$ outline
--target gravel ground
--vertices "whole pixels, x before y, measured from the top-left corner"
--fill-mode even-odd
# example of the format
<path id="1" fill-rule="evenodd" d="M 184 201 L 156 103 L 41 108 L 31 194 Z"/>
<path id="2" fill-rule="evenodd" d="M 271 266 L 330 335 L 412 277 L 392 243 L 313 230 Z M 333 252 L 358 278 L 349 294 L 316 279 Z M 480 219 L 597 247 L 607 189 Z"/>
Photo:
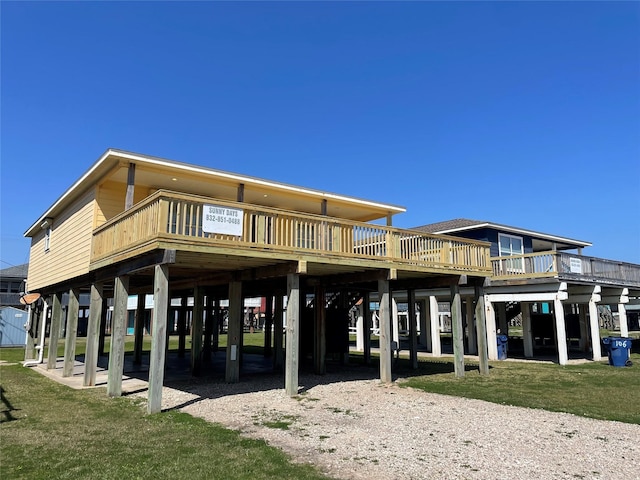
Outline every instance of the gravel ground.
<path id="1" fill-rule="evenodd" d="M 388 385 L 369 379 L 354 379 L 353 372 L 321 376 L 300 375 L 301 395 L 290 399 L 283 391 L 281 376 L 254 376 L 232 385 L 208 382 L 175 384 L 163 390 L 163 408 L 177 408 L 192 415 L 241 431 L 246 436 L 263 439 L 286 452 L 296 461 L 312 463 L 331 476 L 343 479 L 577 479 L 640 479 L 640 425 L 594 420 L 571 415 L 502 405 L 423 392 L 398 386 L 398 382 Z"/>

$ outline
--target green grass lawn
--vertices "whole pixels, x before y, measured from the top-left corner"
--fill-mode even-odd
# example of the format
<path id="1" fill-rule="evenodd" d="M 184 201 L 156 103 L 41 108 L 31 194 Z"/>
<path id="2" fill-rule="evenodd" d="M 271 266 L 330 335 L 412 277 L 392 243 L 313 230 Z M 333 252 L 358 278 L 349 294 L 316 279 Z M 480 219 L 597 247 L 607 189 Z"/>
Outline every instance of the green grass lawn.
<path id="1" fill-rule="evenodd" d="M 561 366 L 556 364 L 529 362 L 490 362 L 490 372 L 488 376 L 480 376 L 477 367 L 472 365 L 463 378 L 455 378 L 451 363 L 434 360 L 420 361 L 419 370 L 401 384 L 429 392 L 483 400 L 503 404 L 565 412 L 598 419 L 615 420 L 640 425 L 640 354 L 632 353 L 631 359 L 635 365 L 628 367 L 611 367 L 606 360 L 576 365 Z"/>
<path id="2" fill-rule="evenodd" d="M 264 345 L 264 333 L 260 331 L 252 333 L 245 333 L 243 339 L 243 345 L 246 351 L 252 352 L 257 348 L 262 348 Z M 0 360 L 11 362 L 24 361 L 24 348 L 0 348 Z M 77 337 L 75 355 L 84 355 L 86 348 L 86 337 Z M 132 354 L 134 349 L 134 340 L 133 336 L 127 336 L 125 343 L 125 354 Z M 169 337 L 169 349 L 178 351 L 179 342 L 177 334 Z M 57 357 L 62 357 L 64 353 L 65 340 L 61 338 L 58 342 L 57 353 Z M 143 340 L 143 351 L 149 352 L 151 348 L 151 337 L 146 335 Z M 227 341 L 227 335 L 222 333 L 219 337 L 219 349 L 226 349 Z M 108 353 L 110 349 L 110 337 L 107 336 L 105 343 L 105 353 Z M 186 336 L 186 349 L 190 349 L 191 341 L 190 336 Z M 46 363 L 48 353 L 49 345 L 45 345 L 44 360 Z M 33 356 L 37 356 L 36 352 Z"/>
<path id="3" fill-rule="evenodd" d="M 73 390 L 20 365 L 4 365 L 0 367 L 2 402 L 0 421 L 0 477 L 7 479 L 147 479 L 170 478 L 209 479 L 325 479 L 314 467 L 294 464 L 285 454 L 261 441 L 244 439 L 238 433 L 176 411 L 150 415 L 144 413 L 142 401 L 124 397 L 108 398 L 104 389 Z M 1 349 L 4 358 L 18 355 L 6 353 L 6 349 Z"/>
<path id="4" fill-rule="evenodd" d="M 0 419 L 1 478 L 155 478 L 172 476 L 178 478 L 249 478 L 253 479 L 282 478 L 310 479 L 325 478 L 312 467 L 293 464 L 285 455 L 261 442 L 241 438 L 237 433 L 178 412 L 168 412 L 152 415 L 145 415 L 142 401 L 129 398 L 108 398 L 104 389 L 72 390 L 19 365 L 2 365 L 0 369 L 2 396 L 2 415 Z M 430 392 L 484 400 L 496 403 L 565 412 L 593 418 L 640 424 L 640 355 L 634 347 L 633 366 L 620 368 L 609 366 L 606 360 L 576 365 L 561 366 L 556 364 L 529 362 L 492 362 L 489 376 L 480 376 L 476 365 L 467 363 L 466 377 L 456 379 L 450 358 L 421 360 L 417 371 L 410 369 L 406 358 L 393 363 L 397 377 L 406 377 L 402 385 Z M 263 343 L 263 333 L 257 332 L 244 337 L 245 350 L 258 352 Z M 23 360 L 23 348 L 1 348 L 0 360 L 15 362 Z M 79 339 L 77 353 L 84 352 L 84 339 Z M 177 349 L 177 337 L 171 337 L 170 348 Z M 362 361 L 362 355 L 352 355 L 353 364 Z M 133 338 L 127 342 L 127 352 L 133 351 Z M 226 336 L 220 336 L 220 348 L 226 346 Z M 149 349 L 149 339 L 145 339 L 145 349 Z M 57 351 L 62 356 L 62 340 Z"/>

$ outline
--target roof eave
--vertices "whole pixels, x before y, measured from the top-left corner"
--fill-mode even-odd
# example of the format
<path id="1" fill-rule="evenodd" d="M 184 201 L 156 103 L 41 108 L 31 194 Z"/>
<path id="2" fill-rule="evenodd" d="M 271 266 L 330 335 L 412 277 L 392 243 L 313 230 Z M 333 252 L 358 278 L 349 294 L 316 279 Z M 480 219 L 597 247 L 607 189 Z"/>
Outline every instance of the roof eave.
<path id="1" fill-rule="evenodd" d="M 478 224 L 455 228 L 441 230 L 434 233 L 443 234 L 452 234 L 463 231 L 476 230 L 482 228 L 493 228 L 523 235 L 526 235 L 555 242 L 573 245 L 577 248 L 592 246 L 592 243 L 580 240 L 557 236 L 510 226 L 488 222 L 478 223 Z"/>
<path id="2" fill-rule="evenodd" d="M 24 233 L 24 237 L 33 237 L 47 217 L 55 217 L 56 209 L 80 189 L 86 187 L 85 183 L 105 164 L 112 158 L 114 164 L 122 159 L 150 164 L 192 172 L 220 177 L 246 184 L 261 185 L 266 187 L 294 192 L 313 197 L 369 207 L 380 212 L 379 218 L 389 215 L 393 215 L 406 212 L 406 208 L 396 205 L 388 204 L 316 190 L 229 172 L 172 161 L 156 157 L 144 155 L 117 149 L 109 148 L 102 155 L 80 178 L 57 199 Z"/>

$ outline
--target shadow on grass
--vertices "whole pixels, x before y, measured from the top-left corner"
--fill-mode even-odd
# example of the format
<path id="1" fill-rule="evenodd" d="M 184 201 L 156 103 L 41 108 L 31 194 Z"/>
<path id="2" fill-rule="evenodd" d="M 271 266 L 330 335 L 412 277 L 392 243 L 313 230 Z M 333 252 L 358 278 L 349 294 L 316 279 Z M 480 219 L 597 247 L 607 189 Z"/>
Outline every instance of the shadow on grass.
<path id="1" fill-rule="evenodd" d="M 166 356 L 163 385 L 190 395 L 190 399 L 167 410 L 177 410 L 204 400 L 255 392 L 275 390 L 282 391 L 285 386 L 285 377 L 283 371 L 274 368 L 273 356 L 264 356 L 264 347 L 255 345 L 243 345 L 242 350 L 243 354 L 240 367 L 239 383 L 229 383 L 225 382 L 226 362 L 226 349 L 222 346 L 209 355 L 205 354 L 198 375 L 193 375 L 192 371 L 190 349 L 186 347 L 182 352 L 177 348 L 168 349 Z M 373 354 L 370 361 L 367 365 L 362 354 L 352 352 L 345 361 L 344 354 L 326 353 L 326 374 L 315 374 L 313 360 L 310 355 L 300 355 L 298 377 L 299 393 L 303 393 L 319 385 L 364 380 L 378 381 L 380 377 L 379 362 L 377 355 Z M 402 378 L 446 374 L 453 374 L 454 370 L 453 360 L 448 358 L 421 360 L 417 369 L 413 369 L 408 359 L 394 357 L 392 367 L 392 377 L 394 381 Z M 124 376 L 148 382 L 149 372 L 149 350 L 144 350 L 140 364 L 133 364 L 133 351 L 127 351 L 125 355 Z M 109 358 L 107 354 L 99 357 L 97 366 L 102 369 L 108 369 Z M 139 388 L 132 391 L 123 392 L 123 396 L 143 394 L 148 388 Z M 477 370 L 479 366 L 472 364 L 465 364 L 465 372 Z M 77 355 L 76 360 L 84 363 L 84 355 Z M 372 340 L 372 350 L 376 349 L 379 342 Z M 445 341 L 444 350 L 447 346 Z"/>
<path id="2" fill-rule="evenodd" d="M 190 375 L 189 368 L 179 368 L 177 364 L 189 365 L 189 352 L 182 358 L 177 358 L 177 352 L 170 352 L 167 370 L 180 371 L 181 375 L 172 375 L 165 377 L 164 386 L 175 389 L 194 396 L 188 400 L 165 410 L 177 410 L 207 400 L 233 395 L 276 390 L 281 392 L 285 387 L 284 372 L 274 370 L 272 358 L 263 356 L 261 347 L 251 347 L 244 350 L 239 383 L 227 383 L 224 379 L 226 352 L 215 352 L 215 361 L 207 363 L 199 376 Z M 298 379 L 299 394 L 303 394 L 320 385 L 367 380 L 378 381 L 380 377 L 378 358 L 372 357 L 370 364 L 365 364 L 363 355 L 351 354 L 346 362 L 343 355 L 328 355 L 326 363 L 326 374 L 315 374 L 312 359 L 308 357 L 300 359 Z M 413 369 L 408 359 L 394 359 L 392 369 L 393 379 L 454 373 L 454 363 L 445 359 L 421 361 L 417 369 Z M 473 371 L 478 369 L 477 365 L 467 364 L 464 371 Z"/>
<path id="3" fill-rule="evenodd" d="M 13 407 L 13 406 L 6 396 L 4 387 L 0 386 L 0 399 L 3 405 L 1 413 L 2 413 L 2 418 L 0 418 L 0 423 L 4 423 L 12 421 L 18 420 L 12 413 L 20 410 Z"/>

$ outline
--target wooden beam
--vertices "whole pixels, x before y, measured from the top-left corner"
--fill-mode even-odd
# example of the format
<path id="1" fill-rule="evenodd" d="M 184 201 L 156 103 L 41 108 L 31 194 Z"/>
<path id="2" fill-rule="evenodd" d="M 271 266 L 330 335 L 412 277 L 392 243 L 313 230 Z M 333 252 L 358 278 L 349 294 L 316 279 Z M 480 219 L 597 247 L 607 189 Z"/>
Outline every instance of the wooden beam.
<path id="1" fill-rule="evenodd" d="M 464 342 L 463 333 L 462 310 L 460 291 L 458 285 L 451 286 L 451 305 L 452 327 L 452 338 L 454 354 L 454 369 L 456 377 L 464 377 L 465 373 L 464 360 Z"/>
<path id="2" fill-rule="evenodd" d="M 524 354 L 525 358 L 533 358 L 533 347 L 534 345 L 530 309 L 531 311 L 531 304 L 527 302 L 521 302 L 522 322 L 523 332 Z"/>
<path id="3" fill-rule="evenodd" d="M 295 396 L 298 392 L 299 338 L 301 294 L 300 293 L 300 277 L 296 274 L 289 274 L 287 277 L 287 292 L 288 302 L 286 312 L 286 322 L 285 375 L 285 392 L 290 396 Z"/>
<path id="4" fill-rule="evenodd" d="M 264 343 L 264 356 L 269 358 L 272 354 L 273 322 L 273 295 L 269 295 L 265 297 L 265 306 Z"/>
<path id="5" fill-rule="evenodd" d="M 429 308 L 430 327 L 431 335 L 431 352 L 434 357 L 440 357 L 442 354 L 440 324 L 438 302 L 436 296 L 430 296 L 428 308 Z"/>
<path id="6" fill-rule="evenodd" d="M 474 289 L 475 302 L 476 306 L 475 310 L 476 322 L 476 329 L 478 349 L 479 367 L 479 373 L 482 375 L 488 375 L 489 369 L 487 343 L 487 326 L 484 290 L 482 286 L 475 286 Z"/>
<path id="7" fill-rule="evenodd" d="M 274 307 L 274 339 L 273 337 L 274 353 L 273 362 L 274 370 L 278 372 L 282 371 L 284 367 L 283 344 L 283 319 L 284 313 L 283 300 L 283 296 L 281 292 L 277 292 L 275 296 Z"/>
<path id="8" fill-rule="evenodd" d="M 579 324 L 579 330 L 580 334 L 579 341 L 579 348 L 581 352 L 589 352 L 588 342 L 589 336 L 588 330 L 586 310 L 585 305 L 581 304 L 576 305 L 578 310 Z"/>
<path id="9" fill-rule="evenodd" d="M 309 286 L 322 285 L 326 287 L 341 286 L 352 284 L 370 284 L 380 279 L 388 279 L 388 270 L 375 269 L 370 271 L 329 275 L 317 277 L 307 277 L 305 280 L 305 284 Z"/>
<path id="10" fill-rule="evenodd" d="M 98 338 L 98 357 L 105 355 L 105 345 L 106 331 L 107 317 L 109 309 L 108 301 L 105 294 L 103 289 L 102 294 L 103 299 L 102 303 L 100 319 Z"/>
<path id="11" fill-rule="evenodd" d="M 407 314 L 409 326 L 410 348 L 410 359 L 412 369 L 418 369 L 418 356 L 417 345 L 418 347 L 417 329 L 416 316 L 417 318 L 415 292 L 414 290 L 407 290 L 408 302 L 408 309 Z"/>
<path id="12" fill-rule="evenodd" d="M 207 291 L 206 294 L 205 319 L 204 330 L 204 340 L 202 357 L 205 362 L 210 361 L 215 323 L 214 318 L 214 298 L 211 291 Z"/>
<path id="13" fill-rule="evenodd" d="M 431 340 L 428 321 L 429 317 L 429 312 L 426 300 L 423 299 L 418 302 L 420 306 L 419 310 L 420 312 L 420 328 L 419 341 L 420 345 L 429 350 L 431 349 Z"/>
<path id="14" fill-rule="evenodd" d="M 467 343 L 468 352 L 473 355 L 477 354 L 477 342 L 476 335 L 475 320 L 474 315 L 475 311 L 473 299 L 472 297 L 467 297 L 465 302 L 466 310 L 466 321 Z"/>
<path id="15" fill-rule="evenodd" d="M 566 365 L 568 362 L 568 352 L 566 332 L 565 322 L 564 307 L 561 300 L 554 300 L 554 314 L 556 329 L 556 335 L 559 363 L 561 365 Z"/>
<path id="16" fill-rule="evenodd" d="M 146 294 L 137 294 L 137 305 L 134 323 L 134 342 L 133 365 L 142 365 L 142 356 L 144 332 L 145 309 L 146 305 Z"/>
<path id="17" fill-rule="evenodd" d="M 239 271 L 223 272 L 213 274 L 197 275 L 197 270 L 194 270 L 194 276 L 182 280 L 172 281 L 172 288 L 174 291 L 191 288 L 194 282 L 200 285 L 215 286 L 227 286 L 231 281 L 254 282 L 262 280 L 267 280 L 272 283 L 276 279 L 283 277 L 290 273 L 298 273 L 301 266 L 299 261 L 275 264 L 270 266 L 247 269 Z"/>
<path id="18" fill-rule="evenodd" d="M 242 282 L 238 281 L 231 281 L 229 285 L 228 332 L 227 337 L 226 368 L 225 378 L 227 383 L 237 383 L 239 380 L 240 367 L 241 347 L 242 343 L 240 338 L 243 333 L 243 309 L 244 311 L 242 292 Z"/>
<path id="19" fill-rule="evenodd" d="M 486 338 L 488 357 L 489 360 L 498 360 L 497 339 L 497 333 L 495 309 L 494 310 L 493 304 L 489 299 L 491 295 L 484 295 L 486 323 Z"/>
<path id="20" fill-rule="evenodd" d="M 589 318 L 589 324 L 591 341 L 592 353 L 592 359 L 595 361 L 600 361 L 602 358 L 601 346 L 600 341 L 599 318 L 597 306 L 596 301 L 592 299 L 588 302 Z"/>
<path id="21" fill-rule="evenodd" d="M 220 334 L 223 327 L 223 316 L 221 304 L 221 298 L 217 297 L 215 303 L 214 316 L 215 320 L 214 323 L 214 331 L 213 336 L 212 347 L 214 352 L 218 351 L 219 347 Z"/>
<path id="22" fill-rule="evenodd" d="M 368 366 L 371 362 L 371 323 L 372 317 L 370 309 L 370 296 L 369 292 L 363 292 L 363 335 L 364 363 Z"/>
<path id="23" fill-rule="evenodd" d="M 394 286 L 394 290 L 407 290 L 412 289 L 416 290 L 416 298 L 424 297 L 431 295 L 440 296 L 448 298 L 450 294 L 450 286 L 460 283 L 460 275 L 444 275 L 440 274 L 436 275 L 430 274 L 431 275 L 419 278 L 396 279 Z M 430 290 L 436 290 L 434 293 Z"/>
<path id="24" fill-rule="evenodd" d="M 389 280 L 381 279 L 378 282 L 379 308 L 380 330 L 380 335 L 379 339 L 380 347 L 380 378 L 382 383 L 392 383 L 392 358 L 391 343 L 392 339 L 391 324 L 391 296 Z"/>
<path id="25" fill-rule="evenodd" d="M 125 340 L 128 315 L 127 309 L 129 276 L 115 277 L 114 292 L 114 301 L 108 371 L 107 394 L 112 397 L 122 396 L 122 378 L 124 370 L 125 348 Z"/>
<path id="26" fill-rule="evenodd" d="M 398 276 L 398 272 L 397 268 L 390 268 L 388 269 L 387 278 L 389 280 L 397 280 Z"/>
<path id="27" fill-rule="evenodd" d="M 295 273 L 300 274 L 307 274 L 307 271 L 308 265 L 306 260 L 301 260 L 299 261 L 298 262 L 298 266 Z"/>
<path id="28" fill-rule="evenodd" d="M 186 346 L 187 324 L 187 319 L 188 297 L 184 294 L 181 299 L 181 304 L 178 313 L 177 327 L 178 331 L 178 358 L 185 358 Z"/>
<path id="29" fill-rule="evenodd" d="M 562 300 L 567 300 L 568 298 L 567 292 L 561 291 L 556 292 L 540 293 L 516 294 L 518 293 L 509 294 L 489 294 L 489 299 L 492 303 L 515 302 L 552 302 L 557 299 Z"/>
<path id="30" fill-rule="evenodd" d="M 618 303 L 618 307 L 619 329 L 621 337 L 629 337 L 628 323 L 625 305 L 624 303 Z"/>
<path id="31" fill-rule="evenodd" d="M 398 352 L 400 349 L 400 339 L 399 334 L 400 328 L 397 301 L 393 296 L 392 291 L 390 296 L 391 300 L 391 331 L 392 345 Z"/>
<path id="32" fill-rule="evenodd" d="M 38 328 L 38 318 L 36 304 L 34 303 L 33 305 L 29 305 L 28 310 L 28 326 L 24 358 L 25 361 L 27 361 L 34 358 L 35 350 L 35 339 L 37 336 Z"/>
<path id="33" fill-rule="evenodd" d="M 316 286 L 314 291 L 315 299 L 314 303 L 315 307 L 314 312 L 314 370 L 316 374 L 323 375 L 326 373 L 326 305 L 324 286 Z"/>
<path id="34" fill-rule="evenodd" d="M 191 374 L 194 376 L 199 376 L 201 372 L 202 364 L 203 325 L 204 303 L 204 291 L 203 287 L 197 286 L 194 289 L 194 300 L 192 316 L 191 343 Z"/>
<path id="35" fill-rule="evenodd" d="M 130 163 L 128 168 L 127 181 L 127 186 L 125 202 L 125 210 L 129 209 L 133 206 L 134 202 L 135 184 L 135 167 L 136 167 L 134 163 Z"/>
<path id="36" fill-rule="evenodd" d="M 167 321 L 169 306 L 169 272 L 167 264 L 156 265 L 154 275 L 154 303 L 152 333 L 152 342 L 150 356 L 149 383 L 147 411 L 149 414 L 161 412 L 162 396 L 167 338 Z"/>
<path id="37" fill-rule="evenodd" d="M 52 310 L 49 340 L 49 344 L 47 364 L 47 370 L 54 369 L 56 368 L 57 356 L 57 348 L 61 330 L 62 320 L 62 293 L 54 293 L 52 300 Z"/>
<path id="38" fill-rule="evenodd" d="M 239 183 L 237 189 L 237 202 L 244 202 L 244 194 L 245 186 L 243 183 Z"/>
<path id="39" fill-rule="evenodd" d="M 102 283 L 93 283 L 91 287 L 89 312 L 89 316 L 87 328 L 87 333 L 85 359 L 85 368 L 83 380 L 83 386 L 95 386 L 97 368 L 100 325 L 103 312 L 102 306 L 103 304 L 103 287 Z"/>
<path id="40" fill-rule="evenodd" d="M 366 330 L 364 326 L 365 319 L 364 306 L 364 302 L 361 302 L 355 306 L 356 324 L 356 343 L 355 350 L 359 352 L 364 352 L 364 338 L 366 334 Z"/>
<path id="41" fill-rule="evenodd" d="M 69 296 L 67 314 L 67 319 L 65 333 L 64 363 L 62 377 L 69 377 L 73 375 L 78 327 L 79 303 L 79 298 L 80 294 L 79 289 L 71 289 L 69 292 Z"/>

